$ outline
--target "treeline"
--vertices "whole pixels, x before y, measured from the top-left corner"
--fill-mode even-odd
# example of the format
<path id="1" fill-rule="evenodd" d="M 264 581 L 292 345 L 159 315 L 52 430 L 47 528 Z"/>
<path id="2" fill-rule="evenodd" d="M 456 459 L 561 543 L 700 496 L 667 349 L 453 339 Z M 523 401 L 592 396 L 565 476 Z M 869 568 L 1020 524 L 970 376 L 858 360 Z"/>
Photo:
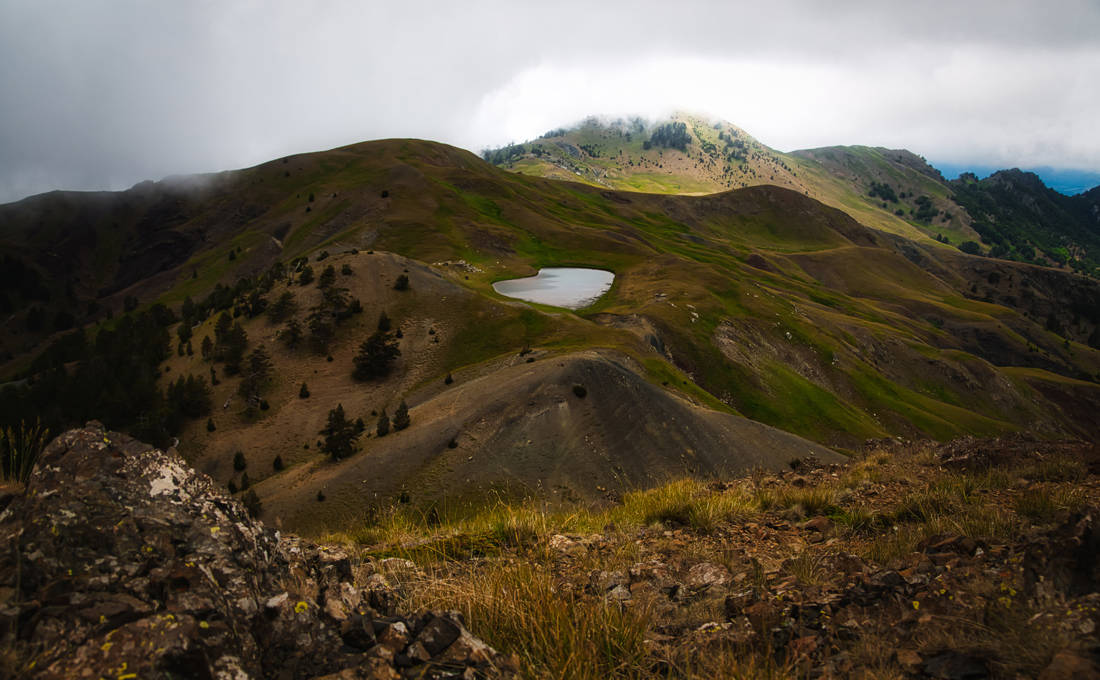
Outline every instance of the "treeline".
<path id="1" fill-rule="evenodd" d="M 653 147 L 666 148 L 674 148 L 685 152 L 687 145 L 691 143 L 691 137 L 684 122 L 670 122 L 656 128 L 649 140 L 643 143 L 643 147 L 648 150 Z"/>
<path id="2" fill-rule="evenodd" d="M 97 330 L 77 329 L 60 337 L 35 358 L 18 379 L 0 387 L 0 427 L 16 427 L 22 422 L 40 421 L 54 433 L 93 419 L 159 446 L 166 446 L 187 419 L 200 418 L 210 413 L 211 383 L 218 379 L 212 367 L 209 384 L 205 376 L 179 376 L 158 388 L 159 366 L 169 356 L 173 345 L 168 329 L 179 320 L 175 345 L 178 354 L 193 354 L 192 328 L 220 311 L 214 339 L 204 337 L 201 349 L 205 358 L 223 362 L 227 376 L 246 370 L 246 405 L 255 406 L 260 386 L 266 378 L 265 369 L 270 364 L 260 347 L 258 356 L 246 356 L 248 339 L 237 317 L 254 317 L 268 309 L 266 294 L 279 279 L 308 266 L 303 257 L 287 266 L 279 262 L 258 277 L 240 278 L 232 287 L 219 284 L 199 302 L 185 298 L 179 317 L 162 303 L 137 312 L 135 303 L 124 305 L 129 311 L 117 319 L 104 322 Z"/>
<path id="3" fill-rule="evenodd" d="M 32 373 L 22 380 L 6 384 L 0 391 L 0 427 L 14 427 L 39 420 L 54 433 L 93 419 L 101 420 L 108 428 L 127 431 L 139 438 L 161 446 L 166 445 L 187 419 L 203 416 L 210 411 L 210 390 L 202 377 L 180 376 L 163 391 L 157 385 L 158 365 L 168 357 L 170 349 L 168 327 L 178 319 L 166 306 L 158 304 L 144 311 L 129 313 L 102 327 L 91 337 L 83 330 L 75 330 L 55 342 L 33 363 Z"/>
<path id="4" fill-rule="evenodd" d="M 968 210 L 974 220 L 972 225 L 989 247 L 991 256 L 1025 262 L 1044 263 L 1048 260 L 1068 266 L 1079 272 L 1095 276 L 1100 274 L 1100 192 L 1096 189 L 1076 196 L 1065 196 L 1045 186 L 1036 175 L 1016 170 L 1006 170 L 980 181 L 973 173 L 965 173 L 950 183 L 956 202 Z"/>

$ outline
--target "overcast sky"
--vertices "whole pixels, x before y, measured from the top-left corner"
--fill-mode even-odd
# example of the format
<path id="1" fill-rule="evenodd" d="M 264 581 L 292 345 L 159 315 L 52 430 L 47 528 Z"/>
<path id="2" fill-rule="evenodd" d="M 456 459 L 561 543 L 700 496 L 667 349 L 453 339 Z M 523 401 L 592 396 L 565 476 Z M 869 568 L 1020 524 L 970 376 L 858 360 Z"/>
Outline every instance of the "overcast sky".
<path id="1" fill-rule="evenodd" d="M 384 137 L 418 137 L 443 141 L 473 150 L 524 140 L 592 114 L 657 116 L 673 110 L 695 111 L 732 122 L 781 151 L 839 143 L 906 147 L 936 162 L 989 167 L 1040 166 L 1100 172 L 1100 1 L 864 2 L 665 2 L 584 0 L 475 2 L 251 0 L 102 1 L 0 0 L 0 202 L 56 188 L 120 190 L 146 178 L 244 167 L 284 155 Z"/>

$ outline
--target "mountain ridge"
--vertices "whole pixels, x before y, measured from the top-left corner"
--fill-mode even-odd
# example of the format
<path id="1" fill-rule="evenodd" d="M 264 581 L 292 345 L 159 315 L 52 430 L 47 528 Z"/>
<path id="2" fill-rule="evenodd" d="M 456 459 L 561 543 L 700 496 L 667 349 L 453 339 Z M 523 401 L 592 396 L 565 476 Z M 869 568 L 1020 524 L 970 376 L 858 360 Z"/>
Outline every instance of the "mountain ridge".
<path id="1" fill-rule="evenodd" d="M 156 442 L 178 435 L 181 452 L 221 483 L 252 487 L 272 501 L 295 479 L 299 520 L 337 526 L 367 511 L 344 502 L 352 487 L 326 495 L 324 479 L 348 464 L 329 461 L 322 449 L 326 414 L 338 405 L 372 432 L 377 414 L 409 401 L 411 429 L 382 438 L 363 434 L 352 462 L 369 467 L 374 455 L 427 436 L 439 447 L 408 480 L 414 490 L 457 474 L 466 464 L 449 445 L 481 462 L 493 440 L 518 457 L 526 443 L 489 434 L 513 417 L 504 411 L 435 430 L 424 404 L 438 398 L 446 377 L 482 378 L 486 403 L 511 362 L 569 363 L 578 351 L 609 351 L 628 358 L 622 384 L 646 385 L 692 403 L 692 427 L 703 432 L 706 419 L 741 415 L 826 446 L 848 450 L 868 438 L 1007 433 L 1023 428 L 1047 436 L 1091 436 L 1089 412 L 1100 404 L 1100 353 L 1088 343 L 1100 325 L 1097 282 L 1064 270 L 973 256 L 925 238 L 916 241 L 865 226 L 848 214 L 794 190 L 764 184 L 705 196 L 643 194 L 509 173 L 453 147 L 417 140 L 387 140 L 270 161 L 189 193 L 152 185 L 86 206 L 70 195 L 59 206 L 47 197 L 30 206 L 0 207 L 0 218 L 17 213 L 15 225 L 61 235 L 97 234 L 83 261 L 63 273 L 80 276 L 106 261 L 114 278 L 165 239 L 190 238 L 195 248 L 155 273 L 102 298 L 94 286 L 72 288 L 82 305 L 101 304 L 88 329 L 62 330 L 46 352 L 7 363 L 7 374 L 19 380 L 0 390 L 8 425 L 49 414 L 52 428 L 75 416 L 66 406 L 80 396 L 79 411 L 116 406 L 110 427 L 141 428 Z M 577 313 L 505 299 L 490 284 L 552 265 L 600 267 L 617 274 L 611 292 Z M 219 351 L 203 356 L 203 340 L 218 338 L 223 317 L 227 328 L 238 324 L 248 352 L 263 344 L 275 371 L 260 395 L 267 409 L 247 409 L 242 383 Z M 112 381 L 114 329 L 142 328 L 152 326 L 150 362 L 141 367 L 143 397 L 127 411 L 118 405 Z M 389 376 L 364 383 L 352 379 L 351 368 L 361 342 L 375 332 L 382 311 L 401 332 L 399 358 Z M 604 416 L 563 421 L 576 430 L 560 460 L 576 460 L 610 418 L 592 391 L 580 411 Z M 591 499 L 631 489 L 638 478 L 608 484 L 569 462 L 565 496 Z M 207 411 L 173 420 L 176 399 L 188 389 L 165 385 L 190 376 L 208 389 Z M 325 349 L 310 349 L 311 325 L 327 299 L 347 300 Z M 388 486 L 360 502 L 428 504 L 436 497 Z M 23 329 L 37 301 L 21 301 L 7 332 L 30 347 L 43 337 Z M 48 265 L 65 240 L 40 247 L 29 236 L 22 245 Z M 70 306 L 63 281 L 45 279 L 60 309 Z M 277 322 L 263 309 L 285 298 L 295 310 Z M 302 345 L 287 346 L 288 317 L 306 331 Z M 680 446 L 658 447 L 668 466 L 680 469 Z M 525 489 L 546 493 L 533 465 Z M 567 377 L 555 403 L 572 404 Z M 394 289 L 402 275 L 409 288 Z"/>

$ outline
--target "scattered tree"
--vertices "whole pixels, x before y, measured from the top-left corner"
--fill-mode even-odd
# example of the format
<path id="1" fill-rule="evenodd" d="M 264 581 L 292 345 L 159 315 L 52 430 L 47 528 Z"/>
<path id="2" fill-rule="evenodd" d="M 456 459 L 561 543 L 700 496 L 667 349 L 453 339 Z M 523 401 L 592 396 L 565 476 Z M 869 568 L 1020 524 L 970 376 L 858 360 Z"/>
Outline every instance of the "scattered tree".
<path id="1" fill-rule="evenodd" d="M 284 470 L 284 463 L 281 455 L 277 455 L 273 461 L 273 469 L 277 472 Z"/>
<path id="2" fill-rule="evenodd" d="M 283 331 L 279 336 L 286 346 L 292 349 L 296 348 L 301 342 L 303 335 L 303 330 L 301 325 L 297 319 L 290 319 L 287 323 Z"/>
<path id="3" fill-rule="evenodd" d="M 395 431 L 399 431 L 407 428 L 410 424 L 410 419 L 407 404 L 403 399 L 395 412 L 392 425 Z"/>
<path id="4" fill-rule="evenodd" d="M 254 490 L 249 490 L 243 494 L 241 500 L 250 516 L 254 518 L 258 518 L 262 511 L 262 504 L 258 496 Z"/>
<path id="5" fill-rule="evenodd" d="M 302 382 L 299 392 L 299 397 L 303 399 L 307 398 L 311 395 L 306 382 Z"/>
<path id="6" fill-rule="evenodd" d="M 245 470 L 247 466 L 247 462 L 245 456 L 242 451 L 239 450 L 234 453 L 233 464 L 234 470 L 239 472 Z"/>
<path id="7" fill-rule="evenodd" d="M 330 263 L 323 271 L 318 280 L 318 287 L 323 289 L 328 288 L 334 285 L 336 276 L 335 268 Z"/>
<path id="8" fill-rule="evenodd" d="M 409 278 L 406 274 L 402 274 L 397 277 L 394 285 L 394 289 L 400 291 L 408 290 L 410 286 L 409 282 Z"/>
<path id="9" fill-rule="evenodd" d="M 355 367 L 352 374 L 355 379 L 361 381 L 385 376 L 390 370 L 393 362 L 401 353 L 395 340 L 387 333 L 377 331 L 360 345 L 360 351 L 353 360 Z"/>
<path id="10" fill-rule="evenodd" d="M 335 461 L 351 456 L 354 451 L 355 442 L 358 436 L 354 423 L 346 418 L 342 403 L 329 412 L 327 426 L 319 432 L 326 437 L 322 445 L 322 450 L 332 456 Z"/>
<path id="11" fill-rule="evenodd" d="M 297 305 L 294 295 L 289 291 L 284 291 L 274 303 L 268 307 L 267 312 L 270 319 L 274 322 L 280 322 L 296 313 L 297 309 Z"/>
<path id="12" fill-rule="evenodd" d="M 261 394 L 270 381 L 273 365 L 262 343 L 250 353 L 244 367 L 242 380 L 239 386 L 238 393 L 246 400 L 246 409 L 251 413 L 262 404 Z"/>
<path id="13" fill-rule="evenodd" d="M 390 319 L 384 310 L 380 314 L 377 326 L 377 330 L 384 333 L 391 331 L 391 323 Z"/>
<path id="14" fill-rule="evenodd" d="M 378 437 L 384 437 L 390 432 L 390 420 L 384 408 L 379 415 L 376 427 L 376 433 Z"/>

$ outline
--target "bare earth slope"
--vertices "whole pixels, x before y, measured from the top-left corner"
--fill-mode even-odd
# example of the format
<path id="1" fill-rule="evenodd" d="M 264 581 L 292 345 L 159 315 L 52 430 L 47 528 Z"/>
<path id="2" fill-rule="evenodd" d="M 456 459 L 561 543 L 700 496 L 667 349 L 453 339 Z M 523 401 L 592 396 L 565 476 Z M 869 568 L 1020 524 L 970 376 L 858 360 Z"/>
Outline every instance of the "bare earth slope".
<path id="1" fill-rule="evenodd" d="M 282 517 L 293 526 L 316 531 L 324 524 L 317 520 L 341 516 L 362 517 L 378 498 L 391 498 L 404 489 L 407 500 L 422 506 L 432 503 L 483 505 L 486 494 L 497 493 L 501 499 L 532 496 L 562 501 L 617 499 L 623 492 L 686 476 L 712 478 L 758 468 L 780 470 L 790 461 L 811 455 L 835 462 L 844 458 L 811 442 L 741 417 L 701 407 L 646 381 L 628 358 L 609 352 L 587 351 L 517 362 L 467 382 L 459 382 L 420 403 L 414 394 L 410 400 L 413 428 L 366 441 L 361 454 L 340 463 L 313 466 L 260 487 L 269 516 Z M 315 501 L 319 490 L 327 497 L 321 509 Z"/>

